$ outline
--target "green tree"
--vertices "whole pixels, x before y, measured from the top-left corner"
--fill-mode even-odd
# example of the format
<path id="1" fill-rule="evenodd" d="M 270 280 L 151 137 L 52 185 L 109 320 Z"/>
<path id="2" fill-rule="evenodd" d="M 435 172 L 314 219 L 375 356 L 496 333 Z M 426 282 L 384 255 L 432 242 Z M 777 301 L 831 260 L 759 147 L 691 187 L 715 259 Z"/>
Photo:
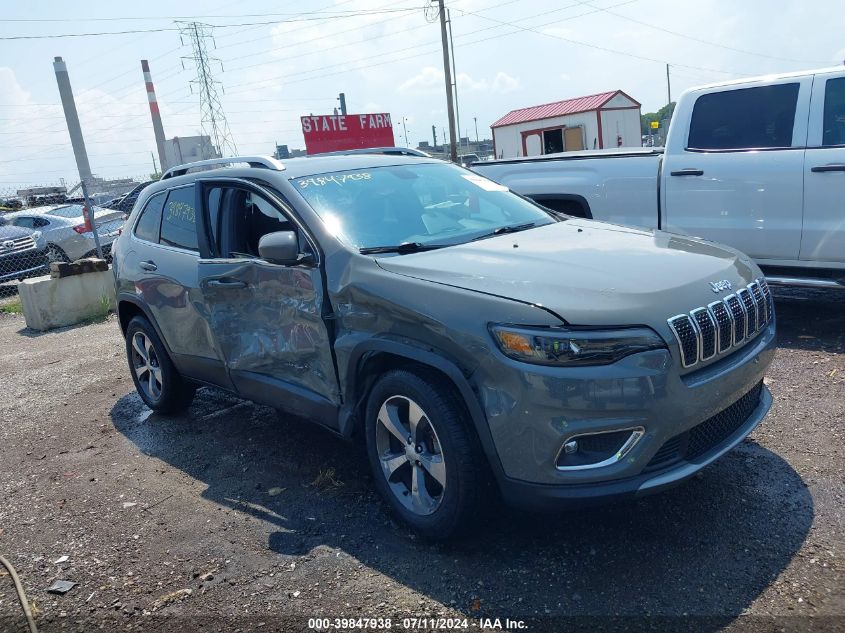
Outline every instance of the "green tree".
<path id="1" fill-rule="evenodd" d="M 668 121 L 671 120 L 676 104 L 675 102 L 671 102 L 654 113 L 646 113 L 641 115 L 641 133 L 644 135 L 652 133 L 651 126 L 651 121 L 659 121 L 663 126 L 663 119 L 667 120 L 666 125 L 668 125 Z"/>

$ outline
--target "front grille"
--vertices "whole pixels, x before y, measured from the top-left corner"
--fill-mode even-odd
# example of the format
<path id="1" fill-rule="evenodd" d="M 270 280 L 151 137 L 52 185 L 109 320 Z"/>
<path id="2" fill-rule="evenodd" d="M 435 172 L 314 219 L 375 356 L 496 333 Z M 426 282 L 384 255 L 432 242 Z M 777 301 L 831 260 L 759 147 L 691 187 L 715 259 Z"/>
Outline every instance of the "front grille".
<path id="1" fill-rule="evenodd" d="M 8 255 L 30 249 L 35 247 L 35 242 L 31 236 L 24 236 L 24 237 L 8 240 L 4 240 L 0 239 L 0 255 Z"/>
<path id="2" fill-rule="evenodd" d="M 643 472 L 650 472 L 664 468 L 683 460 L 692 461 L 704 455 L 720 445 L 738 430 L 748 419 L 760 403 L 763 385 L 762 380 L 737 401 L 719 413 L 690 429 L 667 440 L 645 467 Z"/>
<path id="3" fill-rule="evenodd" d="M 752 337 L 759 327 L 755 303 L 752 295 L 748 288 L 743 288 L 736 293 L 746 311 L 747 319 L 747 337 Z"/>
<path id="4" fill-rule="evenodd" d="M 698 345 L 697 332 L 690 316 L 686 315 L 680 315 L 669 321 L 670 326 L 678 339 L 682 360 L 683 366 L 687 367 L 696 363 L 698 359 Z"/>
<path id="5" fill-rule="evenodd" d="M 679 344 L 682 366 L 686 368 L 728 352 L 743 341 L 751 338 L 768 325 L 774 317 L 774 307 L 770 290 L 764 279 L 760 278 L 743 288 L 719 301 L 714 302 L 705 307 L 695 308 L 687 314 L 677 315 L 668 319 L 668 323 Z"/>

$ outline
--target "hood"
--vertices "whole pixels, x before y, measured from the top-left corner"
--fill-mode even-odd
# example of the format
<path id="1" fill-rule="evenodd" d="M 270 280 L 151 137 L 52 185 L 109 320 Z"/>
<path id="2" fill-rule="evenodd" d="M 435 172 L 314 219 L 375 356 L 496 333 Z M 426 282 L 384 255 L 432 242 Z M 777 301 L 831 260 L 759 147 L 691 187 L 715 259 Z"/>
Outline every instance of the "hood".
<path id="1" fill-rule="evenodd" d="M 33 231 L 29 229 L 10 225 L 0 225 L 0 243 L 6 240 L 17 239 L 31 235 Z"/>
<path id="2" fill-rule="evenodd" d="M 733 249 L 694 238 L 658 231 L 650 231 L 586 220 L 574 219 L 523 231 L 438 250 L 378 259 L 379 266 L 394 273 L 485 293 L 544 307 L 570 324 L 587 325 L 648 325 L 664 330 L 668 318 L 714 301 L 728 294 L 730 290 L 715 293 L 709 283 L 727 280 L 735 289 L 748 283 L 760 274 L 748 258 Z"/>

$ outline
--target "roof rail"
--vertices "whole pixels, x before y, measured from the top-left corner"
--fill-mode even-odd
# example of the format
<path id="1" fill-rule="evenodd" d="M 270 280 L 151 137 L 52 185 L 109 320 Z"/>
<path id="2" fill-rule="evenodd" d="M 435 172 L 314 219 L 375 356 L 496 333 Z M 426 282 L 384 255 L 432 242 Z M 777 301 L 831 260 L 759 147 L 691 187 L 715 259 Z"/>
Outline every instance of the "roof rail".
<path id="1" fill-rule="evenodd" d="M 186 174 L 190 170 L 195 168 L 204 167 L 222 166 L 227 164 L 246 163 L 251 167 L 270 169 L 276 171 L 281 171 L 286 168 L 281 162 L 274 158 L 269 156 L 242 156 L 236 157 L 214 158 L 171 167 L 162 175 L 161 180 Z"/>

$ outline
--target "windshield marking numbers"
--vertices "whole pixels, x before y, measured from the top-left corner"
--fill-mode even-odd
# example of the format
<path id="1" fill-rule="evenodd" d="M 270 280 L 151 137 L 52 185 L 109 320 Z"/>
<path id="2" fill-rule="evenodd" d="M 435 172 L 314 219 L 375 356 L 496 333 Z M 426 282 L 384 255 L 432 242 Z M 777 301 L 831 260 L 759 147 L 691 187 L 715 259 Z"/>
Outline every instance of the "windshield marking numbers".
<path id="1" fill-rule="evenodd" d="M 297 184 L 302 190 L 310 186 L 314 186 L 321 187 L 331 183 L 343 186 L 348 182 L 362 181 L 371 179 L 371 174 L 368 172 L 362 172 L 358 173 L 315 177 L 298 180 Z"/>

